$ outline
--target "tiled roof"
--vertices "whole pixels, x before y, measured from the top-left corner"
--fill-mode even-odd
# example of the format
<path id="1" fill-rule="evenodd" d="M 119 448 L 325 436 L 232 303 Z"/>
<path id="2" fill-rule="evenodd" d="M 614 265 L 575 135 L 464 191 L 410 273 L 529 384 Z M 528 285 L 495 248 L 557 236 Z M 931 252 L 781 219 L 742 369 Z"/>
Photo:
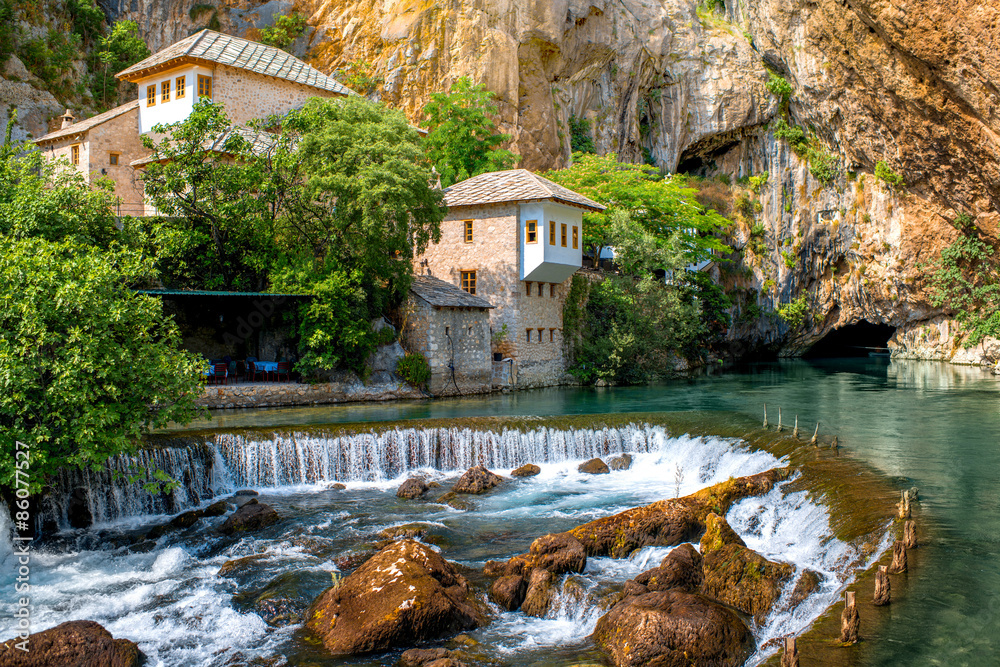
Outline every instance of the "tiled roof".
<path id="1" fill-rule="evenodd" d="M 35 144 L 51 141 L 81 133 L 130 111 L 138 108 L 139 100 L 134 100 L 125 104 L 87 119 L 74 123 L 68 127 L 57 130 L 47 134 L 42 137 L 35 140 Z"/>
<path id="2" fill-rule="evenodd" d="M 452 284 L 429 275 L 414 275 L 411 287 L 412 292 L 433 306 L 460 307 L 466 307 L 486 309 L 495 307 L 484 299 L 469 293 Z"/>
<path id="3" fill-rule="evenodd" d="M 528 201 L 552 200 L 596 211 L 602 211 L 605 207 L 582 195 L 524 169 L 517 169 L 482 174 L 457 183 L 444 190 L 445 202 L 448 207 L 471 206 Z"/>
<path id="4" fill-rule="evenodd" d="M 117 78 L 124 80 L 134 80 L 141 77 L 147 70 L 179 60 L 191 59 L 212 62 L 286 80 L 343 95 L 350 95 L 352 91 L 337 81 L 288 53 L 274 47 L 205 29 L 174 44 L 118 73 Z"/>

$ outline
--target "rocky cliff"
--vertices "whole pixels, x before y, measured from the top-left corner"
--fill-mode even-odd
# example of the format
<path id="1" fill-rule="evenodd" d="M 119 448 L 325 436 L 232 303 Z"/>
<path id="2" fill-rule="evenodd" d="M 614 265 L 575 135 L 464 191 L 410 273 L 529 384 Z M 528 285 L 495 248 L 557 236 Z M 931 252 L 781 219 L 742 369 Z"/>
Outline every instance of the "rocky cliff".
<path id="1" fill-rule="evenodd" d="M 328 73 L 353 61 L 367 61 L 384 83 L 372 95 L 404 110 L 416 123 L 429 96 L 466 74 L 498 93 L 501 124 L 526 168 L 545 169 L 564 166 L 570 158 L 569 117 L 590 119 L 598 151 L 733 182 L 732 201 L 749 198 L 733 236 L 740 264 L 719 274 L 741 302 L 732 335 L 742 346 L 773 345 L 788 353 L 800 352 L 832 331 L 860 321 L 892 326 L 895 355 L 972 362 L 1000 354 L 997 340 L 969 351 L 949 314 L 931 305 L 926 294 L 926 266 L 957 234 L 952 223 L 960 213 L 972 215 L 980 227 L 995 235 L 1000 212 L 1000 5 L 973 0 L 483 0 L 273 0 L 265 4 L 239 0 L 191 11 L 204 3 L 157 0 L 109 0 L 104 6 L 112 18 L 136 18 L 154 51 L 214 20 L 224 30 L 249 36 L 281 14 L 297 11 L 308 17 L 309 30 L 290 48 Z M 775 136 L 775 119 L 802 129 L 829 168 L 822 174 L 815 157 Z M 804 296 L 807 309 L 802 326 L 793 331 L 769 312 Z M 768 69 L 792 84 L 787 105 L 767 89 Z M 879 160 L 904 179 L 894 188 L 872 175 Z M 750 192 L 745 178 L 757 178 Z"/>

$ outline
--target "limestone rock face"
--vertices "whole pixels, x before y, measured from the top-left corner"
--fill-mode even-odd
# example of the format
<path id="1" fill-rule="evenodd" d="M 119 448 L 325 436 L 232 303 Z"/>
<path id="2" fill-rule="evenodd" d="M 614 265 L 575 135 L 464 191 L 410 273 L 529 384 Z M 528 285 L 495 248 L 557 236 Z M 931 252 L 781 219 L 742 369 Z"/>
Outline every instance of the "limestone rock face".
<path id="1" fill-rule="evenodd" d="M 48 667 L 56 665 L 100 665 L 108 667 L 137 667 L 143 663 L 144 657 L 136 643 L 125 639 L 116 639 L 101 625 L 93 621 L 71 621 L 29 636 L 30 651 L 26 652 L 15 649 L 12 642 L 0 649 L 0 664 L 19 667 Z"/>
<path id="2" fill-rule="evenodd" d="M 703 597 L 677 590 L 671 590 L 626 597 L 598 621 L 593 637 L 598 646 L 607 652 L 617 667 L 652 665 L 667 667 L 693 665 L 740 666 L 752 652 L 754 644 L 750 631 L 736 613 Z"/>
<path id="3" fill-rule="evenodd" d="M 477 627 L 483 619 L 476 605 L 468 583 L 451 565 L 430 548 L 412 540 L 394 542 L 375 554 L 337 586 L 327 590 L 315 601 L 307 613 L 307 627 L 319 636 L 328 650 L 335 655 L 366 653 L 415 644 L 447 634 Z"/>

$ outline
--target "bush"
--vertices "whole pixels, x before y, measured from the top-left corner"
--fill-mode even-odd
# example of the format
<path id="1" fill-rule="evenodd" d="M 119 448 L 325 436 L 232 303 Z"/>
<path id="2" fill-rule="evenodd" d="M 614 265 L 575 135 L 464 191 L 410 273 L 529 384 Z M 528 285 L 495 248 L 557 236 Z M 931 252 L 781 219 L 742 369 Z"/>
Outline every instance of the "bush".
<path id="1" fill-rule="evenodd" d="M 0 65 L 7 61 L 10 55 L 14 52 L 17 33 L 17 23 L 15 20 L 14 10 L 9 0 L 0 0 Z"/>
<path id="2" fill-rule="evenodd" d="M 878 161 L 875 168 L 875 177 L 893 187 L 899 186 L 903 184 L 903 177 L 892 170 L 885 161 Z"/>
<path id="3" fill-rule="evenodd" d="M 801 328 L 810 312 L 807 302 L 805 293 L 796 300 L 778 307 L 778 316 L 789 325 L 790 329 L 794 331 Z"/>
<path id="4" fill-rule="evenodd" d="M 571 152 L 592 153 L 596 153 L 595 145 L 591 131 L 591 121 L 585 118 L 570 115 L 569 121 Z"/>
<path id="5" fill-rule="evenodd" d="M 800 148 L 804 151 L 804 145 L 808 142 L 805 133 L 799 126 L 791 126 L 783 119 L 778 119 L 772 126 L 772 131 L 777 139 L 787 141 L 792 147 L 794 152 L 798 153 Z"/>
<path id="6" fill-rule="evenodd" d="M 415 387 L 424 387 L 431 377 L 431 370 L 428 362 L 425 356 L 418 352 L 412 352 L 407 354 L 397 362 L 396 374 L 403 378 L 406 382 Z"/>
<path id="7" fill-rule="evenodd" d="M 272 27 L 260 29 L 260 42 L 284 50 L 304 32 L 306 25 L 306 18 L 302 15 L 295 12 L 288 16 L 279 16 Z"/>
<path id="8" fill-rule="evenodd" d="M 791 97 L 793 90 L 791 86 L 787 80 L 775 72 L 769 70 L 769 77 L 766 86 L 769 91 L 783 102 L 787 102 Z"/>

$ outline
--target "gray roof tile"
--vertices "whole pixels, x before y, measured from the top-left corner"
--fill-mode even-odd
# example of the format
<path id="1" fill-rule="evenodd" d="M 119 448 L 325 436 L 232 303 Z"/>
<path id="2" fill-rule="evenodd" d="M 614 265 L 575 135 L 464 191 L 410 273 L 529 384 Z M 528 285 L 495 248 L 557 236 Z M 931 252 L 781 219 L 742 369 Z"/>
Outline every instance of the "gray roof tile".
<path id="1" fill-rule="evenodd" d="M 344 95 L 354 94 L 347 87 L 284 51 L 270 46 L 205 29 L 172 45 L 118 73 L 117 77 L 125 81 L 137 78 L 148 69 L 186 58 L 208 61 L 278 78 Z"/>
<path id="2" fill-rule="evenodd" d="M 113 119 L 134 109 L 138 109 L 139 101 L 134 100 L 125 104 L 87 119 L 76 122 L 69 126 L 49 133 L 35 140 L 35 144 L 56 140 L 84 132 L 103 123 Z"/>
<path id="3" fill-rule="evenodd" d="M 411 287 L 412 292 L 433 306 L 458 307 L 467 307 L 485 309 L 495 308 L 487 300 L 469 293 L 452 284 L 429 275 L 414 275 Z"/>
<path id="4" fill-rule="evenodd" d="M 528 201 L 552 200 L 596 211 L 603 211 L 605 207 L 582 195 L 524 169 L 517 169 L 504 171 L 485 173 L 457 183 L 444 190 L 445 202 L 448 207 L 471 206 Z"/>

